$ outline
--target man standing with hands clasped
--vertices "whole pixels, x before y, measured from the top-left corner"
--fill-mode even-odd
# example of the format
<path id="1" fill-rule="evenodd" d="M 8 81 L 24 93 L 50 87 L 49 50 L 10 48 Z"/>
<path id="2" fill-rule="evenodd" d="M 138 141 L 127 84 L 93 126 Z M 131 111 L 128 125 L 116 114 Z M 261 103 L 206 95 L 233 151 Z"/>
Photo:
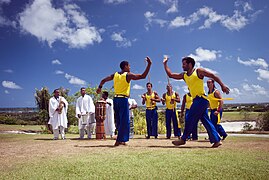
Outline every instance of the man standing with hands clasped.
<path id="1" fill-rule="evenodd" d="M 165 57 L 163 61 L 165 71 L 169 77 L 178 80 L 183 79 L 186 83 L 190 91 L 190 93 L 193 98 L 193 103 L 186 118 L 185 127 L 183 135 L 180 140 L 174 141 L 172 143 L 177 146 L 185 144 L 188 137 L 193 129 L 195 124 L 197 124 L 200 118 L 206 129 L 210 139 L 210 143 L 213 143 L 212 148 L 216 148 L 222 144 L 219 136 L 214 126 L 211 122 L 208 115 L 208 110 L 207 110 L 209 103 L 205 94 L 203 78 L 208 77 L 214 79 L 220 85 L 223 92 L 229 94 L 229 88 L 221 81 L 219 77 L 208 71 L 202 68 L 194 68 L 195 62 L 194 58 L 188 57 L 184 57 L 182 60 L 182 67 L 185 72 L 179 73 L 172 73 L 167 64 L 169 58 Z"/>
<path id="2" fill-rule="evenodd" d="M 121 71 L 120 72 L 116 72 L 113 74 L 106 77 L 101 81 L 99 86 L 96 92 L 99 94 L 101 91 L 103 84 L 104 84 L 109 81 L 113 80 L 114 81 L 114 85 L 115 95 L 113 100 L 114 104 L 114 108 L 116 121 L 116 126 L 118 130 L 118 135 L 115 143 L 114 146 L 125 145 L 127 141 L 129 141 L 130 124 L 129 113 L 129 108 L 128 99 L 130 95 L 130 84 L 131 80 L 134 80 L 145 79 L 150 69 L 152 62 L 150 58 L 146 56 L 147 66 L 145 70 L 142 74 L 135 74 L 131 72 L 130 71 L 130 66 L 129 62 L 123 60 L 120 64 Z"/>

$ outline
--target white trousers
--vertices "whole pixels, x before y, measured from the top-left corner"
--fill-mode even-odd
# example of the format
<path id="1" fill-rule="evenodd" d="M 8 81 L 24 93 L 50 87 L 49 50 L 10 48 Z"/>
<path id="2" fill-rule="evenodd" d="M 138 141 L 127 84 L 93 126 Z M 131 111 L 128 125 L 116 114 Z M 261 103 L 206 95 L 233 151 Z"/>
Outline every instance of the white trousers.
<path id="1" fill-rule="evenodd" d="M 59 139 L 59 131 L 60 129 L 61 138 L 64 139 L 65 139 L 65 128 L 63 126 L 59 126 L 57 129 L 53 129 L 54 139 L 56 139 L 54 140 Z"/>
<path id="2" fill-rule="evenodd" d="M 81 125 L 81 129 L 79 129 L 80 139 L 83 139 L 84 137 L 85 132 L 85 128 L 86 126 L 87 134 L 88 138 L 91 139 L 91 136 L 93 132 L 95 127 L 95 123 L 92 123 L 87 125 L 85 124 L 86 125 Z"/>

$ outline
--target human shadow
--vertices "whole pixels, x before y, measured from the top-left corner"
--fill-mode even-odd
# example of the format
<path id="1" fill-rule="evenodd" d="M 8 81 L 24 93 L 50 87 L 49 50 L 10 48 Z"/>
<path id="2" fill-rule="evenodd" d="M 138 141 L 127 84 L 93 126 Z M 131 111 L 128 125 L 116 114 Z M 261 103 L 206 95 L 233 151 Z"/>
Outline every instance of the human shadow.
<path id="1" fill-rule="evenodd" d="M 154 145 L 150 146 L 146 146 L 146 147 L 153 148 L 171 148 L 171 149 L 176 148 L 195 149 L 206 148 L 210 148 L 212 147 L 200 146 L 185 146 L 187 145 L 183 146 L 159 146 Z"/>
<path id="2" fill-rule="evenodd" d="M 88 145 L 86 146 L 74 145 L 74 147 L 79 148 L 98 148 L 103 147 L 114 148 L 118 146 L 110 145 Z"/>

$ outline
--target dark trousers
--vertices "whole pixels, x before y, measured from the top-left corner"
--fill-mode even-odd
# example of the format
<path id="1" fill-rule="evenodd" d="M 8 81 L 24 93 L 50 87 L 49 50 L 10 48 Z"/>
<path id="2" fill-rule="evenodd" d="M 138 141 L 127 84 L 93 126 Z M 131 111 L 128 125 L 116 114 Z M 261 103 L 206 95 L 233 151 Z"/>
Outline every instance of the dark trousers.
<path id="1" fill-rule="evenodd" d="M 174 136 L 179 136 L 182 134 L 179 131 L 177 118 L 176 113 L 176 109 L 166 109 L 166 131 L 167 129 L 166 133 L 166 137 L 169 138 L 171 137 L 171 120 L 172 120 L 174 131 Z"/>
<path id="2" fill-rule="evenodd" d="M 158 118 L 157 107 L 153 108 L 155 109 L 149 110 L 151 109 L 146 109 L 146 118 L 147 128 L 147 132 L 148 136 L 153 136 L 157 137 L 158 135 Z"/>

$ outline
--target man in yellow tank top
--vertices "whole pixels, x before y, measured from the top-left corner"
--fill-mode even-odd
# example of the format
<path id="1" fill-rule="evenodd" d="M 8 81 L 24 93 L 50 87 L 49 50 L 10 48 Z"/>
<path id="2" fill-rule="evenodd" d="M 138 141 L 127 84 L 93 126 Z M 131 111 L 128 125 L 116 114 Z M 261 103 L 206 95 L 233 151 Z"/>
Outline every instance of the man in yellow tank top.
<path id="1" fill-rule="evenodd" d="M 131 72 L 130 71 L 130 66 L 129 62 L 123 60 L 120 64 L 121 71 L 108 76 L 103 79 L 102 80 L 99 85 L 97 90 L 96 91 L 98 94 L 101 93 L 102 86 L 107 82 L 113 80 L 114 84 L 115 96 L 113 100 L 114 106 L 115 115 L 116 123 L 116 128 L 118 129 L 118 133 L 116 141 L 114 145 L 117 146 L 122 145 L 126 145 L 126 142 L 129 141 L 130 126 L 129 111 L 128 97 L 130 96 L 130 81 L 133 80 L 145 79 L 150 69 L 152 62 L 150 58 L 146 56 L 147 66 L 145 70 L 142 74 L 135 74 Z"/>
<path id="2" fill-rule="evenodd" d="M 181 108 L 181 118 L 184 118 L 185 117 L 185 122 L 186 121 L 186 117 L 187 117 L 191 106 L 193 101 L 190 93 L 189 92 L 183 96 L 183 98 Z M 191 135 L 187 136 L 189 137 L 187 138 L 195 141 L 198 140 L 198 123 L 193 125 L 195 126 L 194 127 L 192 133 L 191 131 Z M 185 116 L 184 115 L 184 109 L 185 111 Z M 185 109 L 186 106 L 186 111 Z"/>
<path id="3" fill-rule="evenodd" d="M 142 103 L 143 105 L 146 104 L 146 118 L 147 130 L 147 134 L 146 138 L 148 139 L 151 137 L 149 136 L 154 136 L 156 140 L 158 136 L 158 116 L 156 102 L 160 102 L 160 98 L 156 92 L 152 90 L 152 85 L 149 81 L 146 85 L 147 87 L 147 92 L 142 95 Z"/>
<path id="4" fill-rule="evenodd" d="M 224 137 L 223 138 L 223 141 L 227 136 L 227 134 L 224 129 L 220 123 L 220 121 L 222 116 L 223 108 L 222 110 L 223 104 L 223 100 L 219 100 L 217 99 L 222 99 L 222 97 L 220 93 L 216 88 L 213 79 L 208 79 L 210 80 L 207 80 L 208 91 L 208 95 L 210 111 L 210 119 L 215 127 L 220 136 Z"/>
<path id="5" fill-rule="evenodd" d="M 163 96 L 161 100 L 163 105 L 166 104 L 166 110 L 165 114 L 166 120 L 166 138 L 169 139 L 170 139 L 171 135 L 171 120 L 172 120 L 174 131 L 174 136 L 177 138 L 181 136 L 181 128 L 179 128 L 177 112 L 176 105 L 176 103 L 180 103 L 180 98 L 178 93 L 177 92 L 173 92 L 171 84 L 168 84 L 166 90 L 167 88 L 167 92 L 163 94 Z"/>
<path id="6" fill-rule="evenodd" d="M 229 94 L 229 88 L 225 85 L 223 83 L 219 77 L 212 73 L 202 68 L 194 69 L 195 62 L 193 58 L 189 57 L 184 57 L 182 60 L 182 67 L 185 72 L 179 73 L 172 73 L 170 69 L 167 64 L 169 58 L 165 57 L 163 61 L 165 71 L 169 77 L 178 80 L 183 79 L 186 83 L 189 89 L 190 93 L 193 98 L 193 102 L 190 108 L 190 110 L 186 118 L 185 126 L 183 135 L 180 140 L 171 142 L 176 146 L 180 145 L 184 145 L 188 136 L 189 136 L 193 129 L 200 119 L 206 129 L 210 139 L 210 143 L 213 143 L 212 148 L 217 148 L 222 144 L 219 136 L 214 126 L 210 120 L 208 114 L 208 110 L 207 110 L 209 103 L 205 96 L 205 92 L 203 82 L 203 77 L 208 77 L 213 79 L 218 82 L 221 87 L 223 92 Z"/>

